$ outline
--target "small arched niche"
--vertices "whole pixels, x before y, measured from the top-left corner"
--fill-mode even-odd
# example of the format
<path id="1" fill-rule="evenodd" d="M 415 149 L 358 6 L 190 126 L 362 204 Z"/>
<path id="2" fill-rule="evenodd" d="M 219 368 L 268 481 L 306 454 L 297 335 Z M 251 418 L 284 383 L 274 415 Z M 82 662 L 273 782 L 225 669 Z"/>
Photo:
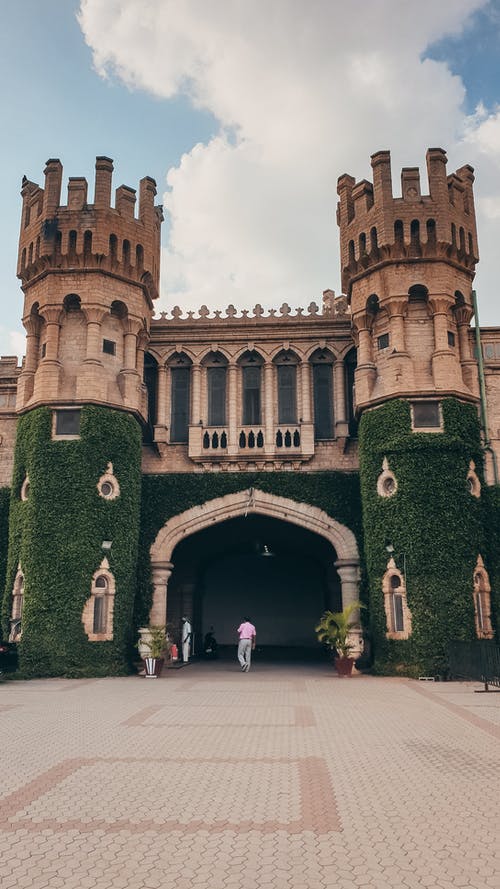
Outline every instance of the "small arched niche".
<path id="1" fill-rule="evenodd" d="M 382 579 L 382 589 L 384 597 L 384 606 L 386 617 L 386 635 L 387 639 L 402 640 L 407 639 L 411 636 L 412 628 L 412 615 L 407 603 L 406 582 L 403 572 L 399 570 L 392 556 L 387 563 L 387 567 Z"/>
<path id="2" fill-rule="evenodd" d="M 91 579 L 91 593 L 84 606 L 82 614 L 82 622 L 89 641 L 94 642 L 113 640 L 113 620 L 115 589 L 115 580 L 109 566 L 108 561 L 105 557 Z"/>

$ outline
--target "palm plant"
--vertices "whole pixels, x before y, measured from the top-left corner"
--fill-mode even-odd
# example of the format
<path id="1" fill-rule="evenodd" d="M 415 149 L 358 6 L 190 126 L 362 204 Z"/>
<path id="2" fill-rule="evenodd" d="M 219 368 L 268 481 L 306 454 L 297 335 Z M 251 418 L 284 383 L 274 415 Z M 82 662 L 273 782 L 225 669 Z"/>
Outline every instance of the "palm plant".
<path id="1" fill-rule="evenodd" d="M 335 613 L 329 610 L 325 611 L 319 623 L 315 628 L 318 640 L 332 650 L 337 652 L 338 656 L 343 657 L 348 657 L 354 646 L 349 640 L 349 634 L 352 629 L 359 626 L 359 620 L 351 620 L 353 614 L 365 606 L 359 602 L 354 602 L 346 606 L 341 612 Z"/>
<path id="2" fill-rule="evenodd" d="M 143 638 L 140 644 L 149 649 L 148 656 L 154 658 L 160 658 L 164 653 L 167 644 L 166 635 L 166 627 L 152 625 L 148 627 L 149 634 L 149 638 Z"/>

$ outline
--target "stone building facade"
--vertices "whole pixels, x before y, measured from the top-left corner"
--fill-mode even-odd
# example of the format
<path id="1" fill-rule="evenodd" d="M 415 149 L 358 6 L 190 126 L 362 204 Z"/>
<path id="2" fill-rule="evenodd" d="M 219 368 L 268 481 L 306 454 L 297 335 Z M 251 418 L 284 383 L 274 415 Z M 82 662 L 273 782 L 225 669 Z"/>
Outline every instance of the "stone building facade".
<path id="1" fill-rule="evenodd" d="M 18 644 L 26 672 L 64 673 L 69 656 L 75 670 L 125 668 L 139 623 L 170 624 L 174 635 L 182 612 L 189 612 L 199 639 L 214 624 L 223 643 L 231 643 L 231 626 L 243 609 L 264 626 L 263 644 L 297 650 L 314 644 L 314 621 L 326 607 L 335 609 L 365 598 L 364 630 L 353 630 L 353 646 L 359 655 L 368 636 L 376 659 L 377 638 L 407 644 L 419 630 L 419 589 L 412 594 L 411 574 L 417 574 L 425 597 L 425 572 L 409 568 L 392 536 L 405 528 L 401 455 L 426 445 L 430 467 L 438 438 L 449 456 L 457 446 L 446 417 L 461 411 L 483 421 L 481 442 L 461 438 L 461 458 L 468 464 L 462 485 L 474 508 L 488 486 L 495 486 L 500 434 L 500 329 L 486 327 L 475 342 L 472 283 L 478 255 L 471 167 L 447 174 L 445 152 L 431 148 L 427 155 L 429 194 L 422 194 L 418 168 L 402 170 L 400 198 L 393 195 L 389 151 L 372 155 L 373 183 L 342 175 L 338 183 L 343 296 L 328 290 L 306 309 L 242 310 L 183 312 L 179 307 L 154 315 L 159 283 L 161 207 L 155 206 L 156 184 L 148 176 L 140 181 L 138 209 L 135 190 L 121 185 L 111 201 L 113 161 L 97 157 L 93 203 L 89 203 L 86 179 L 70 178 L 63 204 L 61 161 L 47 161 L 44 188 L 24 179 L 18 272 L 24 294 L 23 322 L 27 337 L 22 367 L 11 357 L 0 359 L 0 484 L 10 489 L 10 541 L 3 609 L 4 628 Z M 473 548 L 459 611 L 465 618 L 464 637 L 492 638 L 496 625 L 484 518 L 480 529 L 471 512 Z M 81 455 L 86 441 L 97 460 L 88 508 L 95 511 L 95 535 L 69 500 L 49 502 L 52 465 L 75 458 L 84 478 L 92 460 Z M 53 556 L 54 611 L 72 613 L 50 622 L 40 620 L 39 602 L 51 611 L 42 554 L 31 560 L 42 521 L 62 537 Z M 142 437 L 137 462 L 143 492 L 128 501 L 120 451 L 124 415 Z M 391 445 L 397 430 L 387 427 L 388 447 L 357 434 L 396 402 L 408 410 L 407 439 Z M 127 597 L 120 588 L 118 543 L 98 539 L 127 523 L 127 510 L 131 510 Z M 60 660 L 37 665 L 35 651 L 41 640 L 49 653 L 51 632 L 59 637 Z M 424 657 L 396 647 L 380 659 L 422 666 Z M 388 510 L 382 531 L 371 519 L 367 484 L 378 508 Z M 261 570 L 270 539 L 275 544 L 274 574 L 264 576 Z M 440 659 L 448 635 L 436 619 L 432 634 Z M 84 567 L 74 546 L 80 532 L 93 562 Z M 76 590 L 67 590 L 68 570 L 80 560 Z M 372 479 L 367 468 L 372 458 L 381 464 Z M 381 615 L 378 630 L 370 624 L 374 610 Z M 117 432 L 98 437 L 106 422 Z M 165 506 L 174 487 L 177 499 Z M 244 583 L 249 571 L 254 588 Z"/>

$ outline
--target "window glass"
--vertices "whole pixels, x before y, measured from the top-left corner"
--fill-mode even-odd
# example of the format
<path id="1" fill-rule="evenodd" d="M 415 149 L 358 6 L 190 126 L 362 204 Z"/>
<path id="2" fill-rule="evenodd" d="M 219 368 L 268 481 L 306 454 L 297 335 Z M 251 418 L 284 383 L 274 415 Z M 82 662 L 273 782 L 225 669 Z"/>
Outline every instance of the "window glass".
<path id="1" fill-rule="evenodd" d="M 333 438 L 333 408 L 332 385 L 333 380 L 332 365 L 328 364 L 313 364 L 314 415 L 315 439 L 317 440 Z"/>
<path id="2" fill-rule="evenodd" d="M 171 368 L 171 430 L 170 441 L 180 443 L 187 443 L 188 439 L 189 410 L 190 398 L 190 369 L 183 367 Z"/>
<path id="3" fill-rule="evenodd" d="M 208 398 L 208 425 L 213 426 L 225 425 L 226 421 L 226 367 L 207 367 L 207 374 Z"/>
<path id="4" fill-rule="evenodd" d="M 404 631 L 403 606 L 403 599 L 401 595 L 393 595 L 393 604 L 394 626 L 394 632 L 400 632 Z"/>
<path id="5" fill-rule="evenodd" d="M 386 333 L 381 335 L 377 338 L 378 349 L 381 350 L 388 348 L 389 344 L 389 335 L 390 334 Z"/>
<path id="6" fill-rule="evenodd" d="M 116 355 L 116 343 L 113 341 L 107 339 L 103 339 L 103 353 L 111 355 Z"/>
<path id="7" fill-rule="evenodd" d="M 106 604 L 105 596 L 96 596 L 94 599 L 93 633 L 97 634 L 106 632 L 106 616 L 105 612 Z"/>
<path id="8" fill-rule="evenodd" d="M 261 424 L 261 366 L 243 366 L 242 370 L 243 378 L 243 425 Z"/>
<path id="9" fill-rule="evenodd" d="M 427 402 L 416 402 L 412 404 L 413 412 L 413 426 L 416 428 L 425 428 L 440 427 L 441 424 L 439 408 L 439 402 L 429 401 Z"/>
<path id="10" fill-rule="evenodd" d="M 80 410 L 61 410 L 55 412 L 56 418 L 56 422 L 55 435 L 80 435 Z"/>
<path id="11" fill-rule="evenodd" d="M 278 422 L 281 424 L 296 423 L 297 419 L 296 394 L 296 365 L 277 365 L 277 371 L 278 393 Z"/>

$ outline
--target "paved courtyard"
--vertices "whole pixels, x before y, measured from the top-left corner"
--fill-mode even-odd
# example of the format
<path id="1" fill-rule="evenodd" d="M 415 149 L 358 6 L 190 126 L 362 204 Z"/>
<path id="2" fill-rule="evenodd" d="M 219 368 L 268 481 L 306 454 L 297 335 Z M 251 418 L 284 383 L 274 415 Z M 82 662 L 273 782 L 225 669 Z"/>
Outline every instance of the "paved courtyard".
<path id="1" fill-rule="evenodd" d="M 0 683 L 1 796 L 0 805 L 0 887 L 87 889 L 292 889 L 420 887 L 490 889 L 500 888 L 500 694 L 473 694 L 477 684 L 434 683 L 360 676 L 338 680 L 323 666 L 257 665 L 246 675 L 230 662 L 171 669 L 158 681 L 139 677 L 92 680 L 48 680 Z"/>

